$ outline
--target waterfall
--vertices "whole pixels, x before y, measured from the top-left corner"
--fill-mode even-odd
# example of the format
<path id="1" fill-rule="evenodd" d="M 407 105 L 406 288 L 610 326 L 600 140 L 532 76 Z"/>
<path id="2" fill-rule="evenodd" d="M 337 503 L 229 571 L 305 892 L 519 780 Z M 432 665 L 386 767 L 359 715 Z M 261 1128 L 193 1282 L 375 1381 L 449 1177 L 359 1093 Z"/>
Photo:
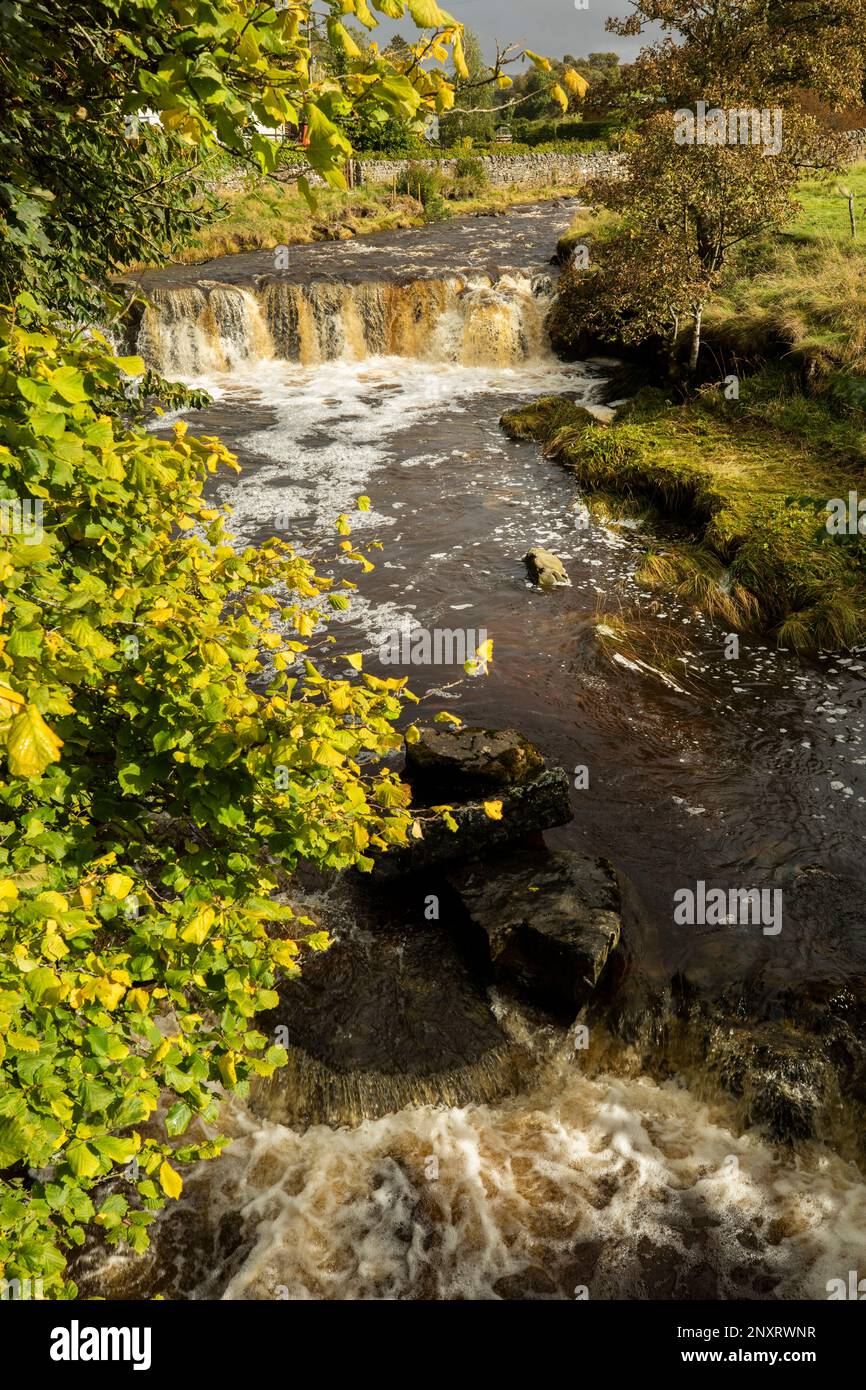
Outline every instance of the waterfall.
<path id="1" fill-rule="evenodd" d="M 191 287 L 152 289 L 138 331 L 136 350 L 150 366 L 161 372 L 192 376 L 230 370 L 247 361 L 273 356 L 273 347 L 257 295 L 248 289 L 210 281 L 202 281 Z"/>
<path id="2" fill-rule="evenodd" d="M 204 280 L 188 287 L 153 286 L 130 347 L 161 374 L 191 377 L 231 371 L 242 365 L 273 358 L 306 364 L 390 355 L 477 366 L 507 366 L 543 358 L 549 352 L 544 322 L 554 294 L 550 277 L 515 274 L 492 279 L 489 275 L 454 276 L 397 282 L 318 280 L 300 284 L 278 275 L 261 276 L 251 287 Z"/>

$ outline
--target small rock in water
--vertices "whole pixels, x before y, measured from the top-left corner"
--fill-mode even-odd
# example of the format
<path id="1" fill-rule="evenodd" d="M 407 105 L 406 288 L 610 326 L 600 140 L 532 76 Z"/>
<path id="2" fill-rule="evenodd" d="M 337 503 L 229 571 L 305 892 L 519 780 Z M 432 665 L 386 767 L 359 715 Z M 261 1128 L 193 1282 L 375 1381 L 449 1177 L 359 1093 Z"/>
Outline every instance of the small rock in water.
<path id="1" fill-rule="evenodd" d="M 570 586 L 571 582 L 560 559 L 552 552 L 536 546 L 531 548 L 523 558 L 531 581 L 543 588 Z"/>

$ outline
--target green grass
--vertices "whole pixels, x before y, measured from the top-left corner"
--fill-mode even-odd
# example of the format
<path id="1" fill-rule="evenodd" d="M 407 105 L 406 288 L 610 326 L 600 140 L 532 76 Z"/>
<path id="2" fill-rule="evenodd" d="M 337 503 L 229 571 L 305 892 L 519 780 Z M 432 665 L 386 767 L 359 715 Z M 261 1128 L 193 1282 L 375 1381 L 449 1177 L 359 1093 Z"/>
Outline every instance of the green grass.
<path id="1" fill-rule="evenodd" d="M 798 193 L 801 208 L 783 232 L 749 241 L 730 255 L 719 289 L 705 310 L 704 333 L 706 353 L 752 368 L 783 359 L 800 370 L 815 387 L 824 385 L 840 401 L 866 409 L 866 162 L 860 162 L 839 176 L 803 181 Z M 605 211 L 580 210 L 559 245 L 564 253 L 583 240 L 604 239 L 614 232 L 618 221 Z M 847 201 L 840 189 L 854 192 L 857 235 L 851 238 Z"/>
<path id="2" fill-rule="evenodd" d="M 809 238 L 827 238 L 850 244 L 851 238 L 847 196 L 843 196 L 840 190 L 851 191 L 855 196 L 855 212 L 858 229 L 857 241 L 866 249 L 866 160 L 853 166 L 841 175 L 803 181 L 798 196 L 803 209 L 791 225 L 791 233 Z"/>
<path id="3" fill-rule="evenodd" d="M 840 176 L 803 182 L 799 191 L 801 210 L 782 234 L 748 243 L 729 261 L 719 289 L 705 315 L 706 346 L 756 364 L 784 358 L 802 372 L 811 389 L 827 389 L 830 395 L 848 404 L 866 408 L 866 163 L 859 163 Z M 857 236 L 851 237 L 847 199 L 839 190 L 851 190 L 855 196 Z"/>
<path id="4" fill-rule="evenodd" d="M 744 384 L 740 402 L 726 402 L 715 387 L 679 405 L 657 391 L 642 392 L 609 426 L 600 425 L 561 397 L 548 398 L 502 417 L 504 428 L 515 437 L 538 439 L 546 453 L 570 469 L 583 487 L 651 503 L 665 515 L 688 524 L 690 543 L 654 546 L 638 574 L 645 584 L 668 587 L 730 625 L 773 632 L 782 644 L 804 650 L 846 648 L 866 638 L 866 572 L 858 540 L 834 540 L 826 533 L 826 501 L 863 487 L 866 470 L 866 443 L 844 424 L 835 434 L 823 405 L 796 396 L 781 373 L 771 373 Z"/>

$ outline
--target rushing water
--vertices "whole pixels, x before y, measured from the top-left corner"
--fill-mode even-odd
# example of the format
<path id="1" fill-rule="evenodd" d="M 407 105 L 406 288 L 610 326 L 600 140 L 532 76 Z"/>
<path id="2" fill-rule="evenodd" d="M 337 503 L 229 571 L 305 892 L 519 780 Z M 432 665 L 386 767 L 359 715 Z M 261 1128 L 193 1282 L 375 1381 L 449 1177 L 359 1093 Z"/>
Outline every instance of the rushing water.
<path id="1" fill-rule="evenodd" d="M 425 697 L 421 712 L 447 707 L 469 722 L 521 728 L 556 765 L 588 768 L 589 788 L 573 792 L 574 821 L 547 841 L 610 858 L 626 877 L 624 945 L 611 1007 L 588 1052 L 575 1051 L 564 1032 L 494 997 L 488 1003 L 497 1028 L 532 1064 L 517 1092 L 496 1100 L 495 1088 L 439 1095 L 450 1104 L 407 1106 L 338 1128 L 306 1123 L 291 1109 L 233 1107 L 226 1120 L 237 1140 L 220 1163 L 202 1166 L 156 1240 L 152 1262 L 97 1261 L 96 1287 L 188 1297 L 581 1297 L 727 1297 L 825 1297 L 826 1282 L 866 1263 L 866 1190 L 853 1163 L 849 1113 L 837 1094 L 828 1101 L 825 1134 L 776 1152 L 746 1107 L 709 1084 L 695 1034 L 685 1034 L 676 1066 L 651 1054 L 660 1001 L 673 982 L 774 1027 L 800 1026 L 810 1011 L 841 1026 L 866 972 L 866 921 L 859 891 L 866 806 L 864 687 L 860 654 L 804 662 L 764 641 L 742 638 L 739 660 L 726 660 L 724 632 L 703 617 L 635 584 L 640 532 L 589 520 L 571 479 L 533 446 L 509 442 L 497 425 L 503 409 L 558 390 L 593 405 L 608 369 L 605 362 L 562 365 L 546 349 L 542 322 L 553 288 L 548 256 L 571 211 L 557 204 L 493 219 L 293 251 L 288 273 L 275 276 L 264 252 L 149 277 L 152 305 L 136 329 L 138 345 L 157 366 L 209 387 L 215 404 L 192 417 L 196 430 L 218 434 L 238 453 L 244 473 L 220 486 L 243 542 L 278 534 L 337 565 L 332 520 L 366 492 L 374 505 L 353 522 L 358 545 L 381 539 L 375 569 L 334 627 L 340 651 L 364 650 L 372 670 L 381 644 L 400 626 L 485 629 L 495 646 L 488 676 L 464 679 L 458 669 L 398 668 Z M 748 926 L 678 927 L 672 917 L 673 892 L 703 879 L 712 885 L 783 888 L 785 925 L 777 937 Z M 521 556 L 539 543 L 563 558 L 572 586 L 544 594 L 527 584 Z M 646 665 L 638 666 L 598 636 L 600 614 L 638 619 Z M 325 896 L 322 914 L 340 941 L 361 950 L 369 929 Z M 675 677 L 653 667 L 652 647 L 678 652 Z"/>

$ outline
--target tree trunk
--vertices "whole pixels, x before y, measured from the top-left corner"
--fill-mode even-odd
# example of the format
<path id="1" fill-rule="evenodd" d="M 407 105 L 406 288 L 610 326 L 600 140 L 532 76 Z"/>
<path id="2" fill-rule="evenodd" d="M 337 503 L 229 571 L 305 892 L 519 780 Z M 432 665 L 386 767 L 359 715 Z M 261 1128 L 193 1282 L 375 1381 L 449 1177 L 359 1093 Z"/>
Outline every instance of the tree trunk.
<path id="1" fill-rule="evenodd" d="M 693 376 L 697 368 L 701 342 L 701 333 L 703 304 L 694 305 L 694 311 L 691 347 L 688 369 L 689 376 Z"/>

